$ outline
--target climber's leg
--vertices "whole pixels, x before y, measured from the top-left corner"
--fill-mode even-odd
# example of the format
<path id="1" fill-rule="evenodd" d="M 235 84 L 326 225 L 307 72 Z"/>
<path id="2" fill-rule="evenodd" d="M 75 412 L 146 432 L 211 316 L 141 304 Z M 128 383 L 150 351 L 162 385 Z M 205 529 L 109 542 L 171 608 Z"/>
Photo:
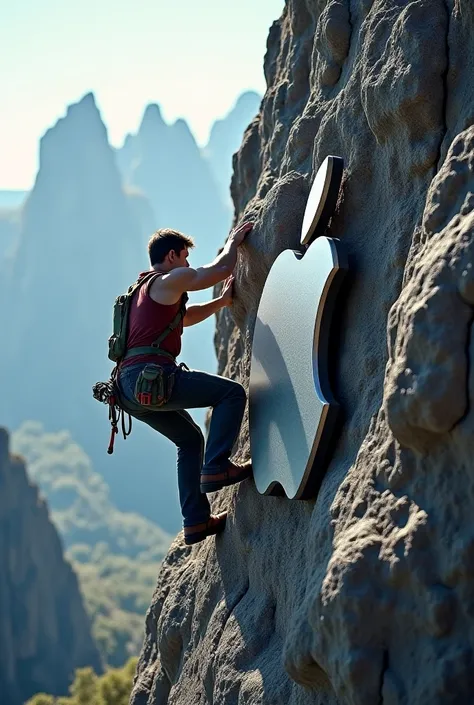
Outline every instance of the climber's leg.
<path id="1" fill-rule="evenodd" d="M 178 377 L 172 397 L 165 409 L 171 409 L 178 406 L 185 408 L 213 407 L 205 453 L 205 458 L 201 483 L 201 491 L 210 492 L 240 481 L 251 476 L 251 465 L 238 466 L 230 462 L 230 456 L 239 433 L 245 408 L 246 394 L 242 385 L 225 377 L 192 370 L 183 370 Z"/>
<path id="2" fill-rule="evenodd" d="M 210 506 L 208 500 L 200 491 L 200 475 L 203 461 L 204 447 L 204 438 L 200 428 L 185 410 L 177 410 L 173 411 L 152 411 L 139 418 L 173 442 L 177 448 L 177 466 L 179 495 L 184 527 L 190 527 L 207 522 L 210 517 Z"/>
<path id="3" fill-rule="evenodd" d="M 177 375 L 172 395 L 169 401 L 158 409 L 146 411 L 133 399 L 133 390 L 141 365 L 125 368 L 119 379 L 120 386 L 129 406 L 131 414 L 149 423 L 144 416 L 153 413 L 156 423 L 161 425 L 160 416 L 180 411 L 182 418 L 185 409 L 213 407 L 206 448 L 200 488 L 202 493 L 215 491 L 225 486 L 239 482 L 251 476 L 251 465 L 237 466 L 230 461 L 230 456 L 239 433 L 245 408 L 246 398 L 245 390 L 239 383 L 224 377 L 194 370 L 180 369 Z M 167 424 L 167 431 L 158 430 L 171 438 L 172 430 L 167 422 L 162 422 Z M 185 417 L 193 422 L 187 413 Z M 185 450 L 183 456 L 188 457 Z M 172 419 L 178 419 L 174 414 Z"/>
<path id="4" fill-rule="evenodd" d="M 144 422 L 173 442 L 177 447 L 177 462 L 179 495 L 184 527 L 199 525 L 208 521 L 210 517 L 210 506 L 208 500 L 200 491 L 200 475 L 203 462 L 204 446 L 204 438 L 200 428 L 186 411 L 182 409 L 167 411 L 167 404 L 156 410 L 145 407 L 136 402 L 133 397 L 136 380 L 142 368 L 141 364 L 124 369 L 119 378 L 119 389 L 122 404 L 133 417 Z"/>

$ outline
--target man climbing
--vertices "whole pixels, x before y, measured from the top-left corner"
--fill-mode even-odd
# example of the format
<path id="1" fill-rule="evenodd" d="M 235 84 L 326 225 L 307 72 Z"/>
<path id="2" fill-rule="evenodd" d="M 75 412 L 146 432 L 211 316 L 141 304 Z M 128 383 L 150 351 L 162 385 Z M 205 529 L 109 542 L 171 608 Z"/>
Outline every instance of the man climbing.
<path id="1" fill-rule="evenodd" d="M 212 515 L 206 494 L 246 479 L 252 475 L 251 462 L 239 466 L 230 461 L 231 452 L 239 433 L 246 401 L 246 394 L 242 385 L 227 378 L 189 369 L 175 362 L 180 352 L 183 327 L 197 324 L 232 303 L 233 272 L 237 259 L 237 249 L 253 226 L 247 223 L 232 231 L 222 251 L 212 263 L 195 269 L 191 268 L 188 261 L 189 251 L 195 245 L 191 238 L 177 231 L 167 229 L 159 230 L 150 238 L 148 248 L 151 270 L 141 273 L 130 306 L 126 348 L 127 352 L 118 365 L 117 380 L 122 406 L 132 416 L 143 421 L 169 439 L 177 446 L 178 485 L 186 544 L 194 544 L 224 529 L 228 512 Z M 206 303 L 192 305 L 186 308 L 187 292 L 207 289 L 224 280 L 221 296 Z M 213 408 L 206 445 L 201 430 L 185 409 Z M 150 392 L 153 381 L 161 385 Z"/>

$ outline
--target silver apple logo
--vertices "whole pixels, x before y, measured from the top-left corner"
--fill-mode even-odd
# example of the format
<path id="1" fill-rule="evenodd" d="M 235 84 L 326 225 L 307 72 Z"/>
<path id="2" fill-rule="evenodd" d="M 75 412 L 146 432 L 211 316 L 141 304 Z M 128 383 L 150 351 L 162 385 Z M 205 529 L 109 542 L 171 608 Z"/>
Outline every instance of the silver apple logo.
<path id="1" fill-rule="evenodd" d="M 266 280 L 259 306 L 253 338 L 249 396 L 250 441 L 255 484 L 261 494 L 281 494 L 282 489 L 289 499 L 304 499 L 314 495 L 322 473 L 322 464 L 337 416 L 338 407 L 330 390 L 328 374 L 328 343 L 333 308 L 339 287 L 347 268 L 344 250 L 338 240 L 322 237 L 336 204 L 343 172 L 343 159 L 331 156 L 323 162 L 312 185 L 303 220 L 300 251 L 286 250 L 277 257 Z"/>

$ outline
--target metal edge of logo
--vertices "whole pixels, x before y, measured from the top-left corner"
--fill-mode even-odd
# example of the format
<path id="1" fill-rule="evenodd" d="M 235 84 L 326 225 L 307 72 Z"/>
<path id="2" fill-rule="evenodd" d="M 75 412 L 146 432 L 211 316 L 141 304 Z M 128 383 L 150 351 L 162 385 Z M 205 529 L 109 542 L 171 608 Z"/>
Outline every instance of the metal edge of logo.
<path id="1" fill-rule="evenodd" d="M 293 499 L 308 499 L 316 497 L 326 470 L 329 459 L 330 444 L 334 439 L 334 432 L 340 415 L 340 406 L 333 394 L 330 382 L 329 363 L 330 343 L 331 335 L 334 331 L 335 311 L 338 298 L 348 270 L 348 261 L 346 249 L 338 239 L 326 238 L 330 245 L 334 263 L 334 267 L 326 283 L 324 293 L 320 301 L 315 327 L 313 349 L 313 366 L 315 385 L 315 392 L 326 405 L 320 418 L 310 457 L 299 488 Z"/>

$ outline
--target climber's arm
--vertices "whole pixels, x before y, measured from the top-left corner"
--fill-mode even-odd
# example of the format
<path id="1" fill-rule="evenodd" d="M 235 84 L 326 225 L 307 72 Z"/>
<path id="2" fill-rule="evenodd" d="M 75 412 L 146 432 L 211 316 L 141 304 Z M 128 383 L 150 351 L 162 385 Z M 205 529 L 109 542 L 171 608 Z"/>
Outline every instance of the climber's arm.
<path id="1" fill-rule="evenodd" d="M 234 276 L 228 277 L 223 286 L 220 296 L 213 300 L 202 304 L 194 304 L 188 307 L 182 323 L 185 327 L 197 324 L 215 313 L 221 309 L 232 304 L 233 288 Z"/>
<path id="2" fill-rule="evenodd" d="M 205 303 L 191 305 L 187 308 L 183 323 L 184 327 L 192 326 L 206 319 L 217 312 L 225 305 L 220 297 Z"/>
<path id="3" fill-rule="evenodd" d="M 253 226 L 253 223 L 245 223 L 231 232 L 227 241 L 221 252 L 211 263 L 195 269 L 190 267 L 179 267 L 172 270 L 161 278 L 159 285 L 161 290 L 166 289 L 172 297 L 177 299 L 186 291 L 197 291 L 212 287 L 229 277 L 232 273 L 235 267 L 237 259 L 237 250 Z"/>

